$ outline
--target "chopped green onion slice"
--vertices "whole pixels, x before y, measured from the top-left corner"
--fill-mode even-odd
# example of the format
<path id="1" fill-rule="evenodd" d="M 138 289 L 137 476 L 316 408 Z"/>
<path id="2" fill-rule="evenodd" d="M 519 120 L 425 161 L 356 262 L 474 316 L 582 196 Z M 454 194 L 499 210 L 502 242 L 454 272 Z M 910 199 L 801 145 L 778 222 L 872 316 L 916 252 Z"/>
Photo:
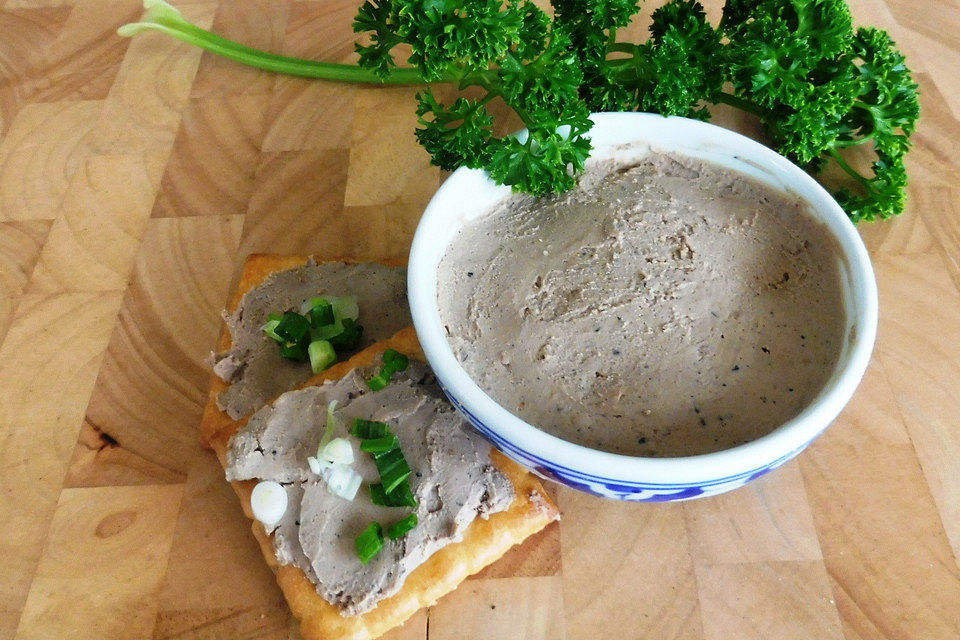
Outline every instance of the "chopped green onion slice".
<path id="1" fill-rule="evenodd" d="M 263 331 L 267 334 L 267 336 L 278 342 L 284 342 L 284 339 L 275 333 L 275 330 L 280 321 L 279 319 L 272 319 L 265 323 L 262 327 Z"/>
<path id="2" fill-rule="evenodd" d="M 351 432 L 354 436 L 363 440 L 375 438 L 380 438 L 391 434 L 386 423 L 366 420 L 359 418 L 355 418 Z"/>
<path id="3" fill-rule="evenodd" d="M 358 347 L 363 333 L 363 327 L 354 320 L 349 318 L 343 318 L 338 321 L 342 327 L 342 331 L 329 339 L 334 346 L 347 350 L 352 350 Z M 336 327 L 336 324 L 332 326 Z"/>
<path id="4" fill-rule="evenodd" d="M 330 297 L 329 301 L 332 306 L 333 312 L 338 320 L 348 319 L 357 320 L 359 317 L 359 309 L 356 296 L 345 296 L 343 297 Z"/>
<path id="5" fill-rule="evenodd" d="M 309 311 L 316 306 L 327 302 L 324 298 L 320 297 L 313 297 L 306 300 L 301 304 L 300 309 L 300 313 L 305 316 L 309 315 Z"/>
<path id="6" fill-rule="evenodd" d="M 285 340 L 289 342 L 298 342 L 308 334 L 310 328 L 310 324 L 307 318 L 295 312 L 290 311 L 285 313 L 276 327 L 275 332 Z"/>
<path id="7" fill-rule="evenodd" d="M 409 479 L 399 484 L 392 492 L 387 495 L 393 506 L 417 507 L 417 503 L 416 499 L 411 489 Z"/>
<path id="8" fill-rule="evenodd" d="M 346 438 L 338 437 L 328 442 L 318 453 L 318 457 L 332 463 L 350 465 L 354 462 L 353 448 L 350 442 Z"/>
<path id="9" fill-rule="evenodd" d="M 361 562 L 366 565 L 382 548 L 384 541 L 381 525 L 377 522 L 372 522 L 355 540 L 357 553 Z"/>
<path id="10" fill-rule="evenodd" d="M 308 349 L 308 353 L 313 373 L 317 374 L 329 367 L 336 361 L 337 355 L 332 345 L 327 340 L 317 340 L 310 343 Z"/>
<path id="11" fill-rule="evenodd" d="M 409 365 L 409 358 L 405 355 L 393 349 L 386 349 L 382 356 L 382 366 L 378 375 L 368 380 L 368 386 L 375 391 L 381 390 L 387 386 L 393 374 L 405 370 Z"/>
<path id="12" fill-rule="evenodd" d="M 327 410 L 327 418 L 324 432 L 319 443 L 317 457 L 322 457 L 322 452 L 324 448 L 333 438 L 336 425 L 335 409 L 337 405 L 337 400 L 333 400 L 328 403 Z"/>
<path id="13" fill-rule="evenodd" d="M 319 339 L 330 340 L 342 334 L 345 331 L 341 323 L 334 323 L 315 328 L 312 332 L 315 339 Z"/>
<path id="14" fill-rule="evenodd" d="M 351 466 L 344 464 L 335 464 L 330 468 L 330 472 L 326 477 L 328 491 L 334 495 L 352 502 L 355 497 L 358 490 L 362 483 L 362 477 Z"/>
<path id="15" fill-rule="evenodd" d="M 375 438 L 363 439 L 359 447 L 363 451 L 376 454 L 384 453 L 393 449 L 399 447 L 399 441 L 396 435 L 387 435 L 383 437 Z"/>
<path id="16" fill-rule="evenodd" d="M 381 372 L 381 374 L 372 378 L 368 381 L 368 385 L 372 391 L 378 391 L 383 389 L 387 386 L 388 382 L 384 379 Z"/>
<path id="17" fill-rule="evenodd" d="M 282 315 L 277 313 L 272 313 L 268 314 L 268 320 L 274 320 L 278 321 L 282 319 Z"/>
<path id="18" fill-rule="evenodd" d="M 390 526 L 387 530 L 387 535 L 391 540 L 395 540 L 401 537 L 414 528 L 418 522 L 418 518 L 416 513 L 412 513 Z"/>
<path id="19" fill-rule="evenodd" d="M 315 298 L 316 303 L 314 303 L 309 311 L 309 317 L 312 327 L 317 328 L 334 324 L 335 320 L 333 306 L 328 302 L 320 298 Z"/>
<path id="20" fill-rule="evenodd" d="M 386 349 L 383 354 L 382 359 L 385 366 L 390 366 L 394 372 L 404 371 L 409 366 L 409 358 L 405 355 L 393 349 Z"/>
<path id="21" fill-rule="evenodd" d="M 410 487 L 409 482 L 402 482 L 389 494 L 385 492 L 381 483 L 377 483 L 369 485 L 369 492 L 372 503 L 379 506 L 396 507 L 416 507 L 417 503 Z"/>
<path id="22" fill-rule="evenodd" d="M 280 355 L 285 358 L 300 361 L 302 362 L 307 360 L 308 355 L 306 346 L 301 342 L 286 342 L 281 345 L 280 351 Z"/>
<path id="23" fill-rule="evenodd" d="M 368 489 L 372 503 L 379 506 L 395 506 L 390 503 L 390 500 L 383 488 L 382 483 L 369 484 Z"/>
<path id="24" fill-rule="evenodd" d="M 404 457 L 402 452 L 398 447 L 387 452 L 375 456 L 375 461 L 385 493 L 389 494 L 402 482 L 407 479 L 411 472 L 410 468 Z"/>

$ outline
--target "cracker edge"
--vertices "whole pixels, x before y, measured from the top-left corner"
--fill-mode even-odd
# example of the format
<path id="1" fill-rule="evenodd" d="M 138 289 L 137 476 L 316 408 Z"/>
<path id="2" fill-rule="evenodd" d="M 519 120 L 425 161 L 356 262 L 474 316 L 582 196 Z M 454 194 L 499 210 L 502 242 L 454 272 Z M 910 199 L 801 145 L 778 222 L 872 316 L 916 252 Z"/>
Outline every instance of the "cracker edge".
<path id="1" fill-rule="evenodd" d="M 506 510 L 492 514 L 487 519 L 477 518 L 466 528 L 462 541 L 442 547 L 409 575 L 398 593 L 383 600 L 371 611 L 352 617 L 342 616 L 337 608 L 322 598 L 304 573 L 292 565 L 281 565 L 277 562 L 270 534 L 253 518 L 249 496 L 257 481 L 230 482 L 239 498 L 244 512 L 252 521 L 252 530 L 267 563 L 276 574 L 278 583 L 293 613 L 301 622 L 301 632 L 307 640 L 334 638 L 370 640 L 402 624 L 421 608 L 431 606 L 441 597 L 457 588 L 462 581 L 499 559 L 506 551 L 559 518 L 559 512 L 536 477 L 491 446 L 491 458 L 495 466 L 508 477 L 515 491 L 515 499 Z M 423 353 L 412 327 L 400 331 L 389 339 L 374 344 L 354 356 L 311 378 L 302 388 L 341 378 L 355 368 L 371 366 L 385 349 L 391 348 L 423 361 Z M 227 467 L 226 455 L 230 437 L 247 423 L 247 417 L 214 434 L 210 443 L 222 466 Z"/>
<path id="2" fill-rule="evenodd" d="M 227 301 L 226 310 L 232 313 L 243 296 L 275 272 L 302 266 L 312 257 L 319 263 L 330 262 L 342 262 L 348 264 L 359 264 L 363 261 L 346 258 L 338 258 L 319 260 L 315 256 L 303 255 L 283 256 L 285 255 L 255 253 L 248 256 L 235 289 Z M 235 422 L 227 413 L 219 409 L 215 398 L 230 386 L 211 371 L 208 399 L 204 409 L 200 426 L 200 444 L 206 448 L 210 448 L 212 438 L 220 431 L 228 428 Z M 225 322 L 221 320 L 221 330 L 216 349 L 219 353 L 229 349 L 232 343 L 230 333 Z M 406 267 L 406 258 L 391 259 L 374 261 L 385 266 L 394 267 Z"/>

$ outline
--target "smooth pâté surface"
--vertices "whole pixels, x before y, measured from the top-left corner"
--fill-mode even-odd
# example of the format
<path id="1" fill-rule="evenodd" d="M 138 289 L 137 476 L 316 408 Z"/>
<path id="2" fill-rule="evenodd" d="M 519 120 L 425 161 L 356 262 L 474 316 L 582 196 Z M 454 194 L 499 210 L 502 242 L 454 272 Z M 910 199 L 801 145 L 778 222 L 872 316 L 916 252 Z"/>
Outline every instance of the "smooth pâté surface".
<path id="1" fill-rule="evenodd" d="M 128 41 L 113 35 L 116 27 L 141 15 L 140 0 L 0 0 L 0 552 L 0 638 L 297 638 L 297 630 L 218 464 L 196 441 L 209 375 L 203 359 L 216 342 L 220 309 L 246 255 L 253 252 L 315 253 L 321 258 L 403 258 L 420 212 L 443 177 L 413 140 L 415 88 L 362 88 L 285 78 L 245 69 L 155 34 Z M 960 46 L 953 35 L 960 7 L 931 0 L 854 0 L 854 20 L 887 28 L 904 51 L 921 87 L 923 114 L 908 163 L 912 182 L 906 215 L 896 221 L 861 226 L 877 270 L 881 317 L 875 357 L 853 401 L 823 437 L 787 466 L 729 495 L 677 505 L 622 504 L 556 489 L 564 519 L 386 637 L 396 639 L 510 638 L 805 639 L 956 639 L 960 634 L 960 324 L 960 164 L 953 149 L 960 113 Z M 329 60 L 351 61 L 356 1 L 194 0 L 179 5 L 190 19 L 257 47 Z M 715 121 L 751 133 L 750 120 L 721 116 Z M 721 3 L 706 3 L 713 20 Z"/>

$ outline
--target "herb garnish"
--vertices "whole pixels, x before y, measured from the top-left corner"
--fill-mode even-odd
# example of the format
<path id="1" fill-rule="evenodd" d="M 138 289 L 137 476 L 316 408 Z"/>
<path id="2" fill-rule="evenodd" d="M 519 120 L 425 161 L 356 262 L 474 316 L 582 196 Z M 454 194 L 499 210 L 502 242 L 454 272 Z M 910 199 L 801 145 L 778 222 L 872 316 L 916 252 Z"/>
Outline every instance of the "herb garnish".
<path id="1" fill-rule="evenodd" d="M 360 449 L 373 454 L 380 478 L 380 482 L 369 485 L 369 492 L 372 503 L 379 506 L 398 507 L 416 507 L 417 503 L 408 481 L 411 470 L 401 450 L 397 436 L 391 432 L 386 423 L 355 418 L 351 431 L 352 435 L 361 439 Z M 361 560 L 365 564 L 379 551 L 383 543 L 382 531 L 379 523 L 374 522 L 361 533 L 356 540 L 357 550 Z M 417 525 L 417 515 L 412 513 L 390 527 L 387 532 L 390 539 L 397 539 Z M 379 536 L 379 546 L 376 546 L 374 536 Z"/>
<path id="2" fill-rule="evenodd" d="M 381 438 L 391 434 L 387 424 L 382 422 L 366 420 L 359 418 L 355 418 L 351 430 L 352 435 L 362 440 Z"/>
<path id="3" fill-rule="evenodd" d="M 367 381 L 370 388 L 375 391 L 381 390 L 387 386 L 392 375 L 405 370 L 409 364 L 409 360 L 407 356 L 393 349 L 388 348 L 383 352 L 382 359 L 382 365 L 379 373 L 374 377 Z"/>
<path id="4" fill-rule="evenodd" d="M 280 344 L 280 355 L 285 358 L 302 362 L 309 359 L 314 375 L 336 363 L 338 357 L 335 347 L 347 351 L 355 349 L 359 344 L 363 329 L 356 321 L 359 312 L 354 298 L 312 298 L 303 305 L 301 312 L 288 311 L 283 314 L 270 314 L 262 328 L 266 335 Z"/>
<path id="5" fill-rule="evenodd" d="M 144 0 L 147 13 L 143 20 L 117 30 L 126 37 L 152 28 L 250 66 L 293 75 L 348 82 L 399 84 L 453 84 L 457 89 L 478 88 L 480 93 L 442 103 L 429 87 L 419 94 L 417 137 L 439 167 L 449 170 L 462 166 L 486 169 L 495 181 L 538 196 L 571 188 L 591 149 L 587 135 L 590 111 L 644 111 L 709 119 L 709 105 L 725 104 L 755 115 L 761 120 L 774 148 L 816 175 L 830 162 L 849 175 L 851 187 L 833 191 L 853 221 L 885 218 L 903 212 L 906 178 L 903 161 L 919 114 L 918 91 L 903 56 L 885 31 L 869 27 L 854 28 L 844 0 L 727 0 L 717 26 L 708 23 L 702 5 L 692 0 L 670 0 L 652 14 L 649 40 L 635 43 L 618 39 L 618 30 L 630 24 L 639 9 L 640 0 L 552 0 L 553 18 L 529 0 L 367 0 L 359 9 L 352 28 L 370 43 L 356 45 L 360 65 L 310 61 L 258 51 L 198 28 L 163 0 Z M 528 127 L 525 135 L 496 137 L 493 111 L 488 108 L 494 99 L 502 100 Z M 872 146 L 872 165 L 865 173 L 855 167 L 848 149 L 863 145 Z M 399 68 L 395 56 L 405 49 L 409 68 Z"/>
<path id="6" fill-rule="evenodd" d="M 372 522 L 355 540 L 356 551 L 360 560 L 363 564 L 367 564 L 382 549 L 384 542 L 383 534 L 381 525 L 377 522 Z"/>
<path id="7" fill-rule="evenodd" d="M 401 482 L 392 492 L 388 494 L 384 491 L 382 483 L 377 483 L 368 486 L 370 496 L 373 503 L 379 506 L 398 507 L 416 507 L 417 503 L 408 482 Z"/>
<path id="8" fill-rule="evenodd" d="M 395 540 L 401 537 L 416 526 L 418 522 L 418 518 L 416 513 L 412 513 L 390 526 L 387 530 L 387 535 L 391 540 Z"/>

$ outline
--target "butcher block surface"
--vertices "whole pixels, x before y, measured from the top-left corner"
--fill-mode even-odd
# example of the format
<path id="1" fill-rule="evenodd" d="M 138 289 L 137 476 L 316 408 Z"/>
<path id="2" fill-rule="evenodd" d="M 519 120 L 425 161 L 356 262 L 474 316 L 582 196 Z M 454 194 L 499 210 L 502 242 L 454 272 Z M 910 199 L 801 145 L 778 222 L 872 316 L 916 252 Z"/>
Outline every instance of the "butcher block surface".
<path id="1" fill-rule="evenodd" d="M 415 142 L 415 87 L 361 87 L 281 77 L 235 65 L 156 33 L 123 40 L 114 30 L 141 15 L 140 0 L 0 0 L 0 639 L 297 639 L 297 628 L 217 461 L 198 444 L 197 432 L 210 381 L 206 358 L 218 339 L 220 313 L 247 254 L 262 252 L 369 260 L 404 258 L 421 211 L 444 177 Z M 907 212 L 895 221 L 859 225 L 876 269 L 880 299 L 879 335 L 871 364 L 852 402 L 819 440 L 786 466 L 729 495 L 679 504 L 625 504 L 551 486 L 564 517 L 385 638 L 391 640 L 648 638 L 658 640 L 958 640 L 960 627 L 960 163 L 955 152 L 960 113 L 960 5 L 952 0 L 855 0 L 854 19 L 889 29 L 916 73 L 923 112 L 908 161 L 910 184 Z M 192 21 L 247 44 L 292 55 L 347 62 L 354 60 L 351 24 L 359 0 L 191 0 L 177 4 Z M 753 134 L 757 126 L 747 118 L 720 112 L 716 122 Z M 721 3 L 710 1 L 707 13 L 716 21 Z"/>

